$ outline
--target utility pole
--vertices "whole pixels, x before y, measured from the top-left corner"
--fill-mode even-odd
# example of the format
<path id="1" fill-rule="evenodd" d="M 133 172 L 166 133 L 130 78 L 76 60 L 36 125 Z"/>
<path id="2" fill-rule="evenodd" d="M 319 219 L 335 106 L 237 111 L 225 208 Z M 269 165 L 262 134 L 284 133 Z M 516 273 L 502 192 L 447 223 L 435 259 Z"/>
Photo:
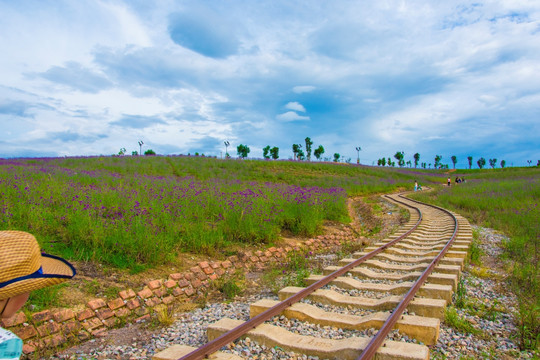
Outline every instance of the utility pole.
<path id="1" fill-rule="evenodd" d="M 358 165 L 360 164 L 359 153 L 361 151 L 361 147 L 357 146 L 359 147 L 356 147 L 356 150 L 358 155 L 357 159 L 357 163 Z"/>
<path id="2" fill-rule="evenodd" d="M 140 156 L 142 156 L 142 146 L 144 143 L 142 140 L 140 141 L 138 141 L 138 143 L 140 147 Z"/>
<path id="3" fill-rule="evenodd" d="M 228 153 L 227 149 L 230 144 L 230 142 L 228 141 L 224 141 L 224 145 L 226 146 L 226 151 L 225 156 L 226 160 L 228 157 Z"/>

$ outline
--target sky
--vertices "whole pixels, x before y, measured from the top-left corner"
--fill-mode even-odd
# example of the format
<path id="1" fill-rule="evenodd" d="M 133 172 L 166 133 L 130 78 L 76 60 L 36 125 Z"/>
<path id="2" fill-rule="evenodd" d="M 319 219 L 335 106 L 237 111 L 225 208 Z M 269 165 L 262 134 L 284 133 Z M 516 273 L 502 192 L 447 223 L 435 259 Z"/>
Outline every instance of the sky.
<path id="1" fill-rule="evenodd" d="M 229 142 L 228 152 L 235 157 L 238 144 L 250 146 L 249 157 L 260 158 L 265 145 L 280 147 L 280 159 L 291 158 L 293 143 L 305 145 L 306 136 L 325 149 L 324 158 L 337 154 L 370 166 L 382 157 L 390 157 L 403 150 L 406 162 L 419 152 L 420 162 L 433 163 L 436 155 L 452 167 L 451 155 L 458 157 L 457 167 L 467 167 L 467 157 L 504 160 L 507 166 L 522 166 L 540 160 L 540 1 L 505 0 L 487 1 L 440 1 L 264 0 L 92 1 L 0 0 L 0 157 L 38 157 L 107 155 L 151 149 L 160 154 L 202 154 L 221 157 L 225 152 L 224 140 Z"/>

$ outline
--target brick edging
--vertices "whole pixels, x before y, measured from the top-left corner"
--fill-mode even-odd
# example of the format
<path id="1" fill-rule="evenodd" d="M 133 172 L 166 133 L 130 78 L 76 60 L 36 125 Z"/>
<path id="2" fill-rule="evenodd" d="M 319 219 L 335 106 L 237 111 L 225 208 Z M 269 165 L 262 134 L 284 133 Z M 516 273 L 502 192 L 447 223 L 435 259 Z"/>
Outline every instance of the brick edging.
<path id="1" fill-rule="evenodd" d="M 68 308 L 53 311 L 47 310 L 31 314 L 29 317 L 20 310 L 12 318 L 0 320 L 0 326 L 13 332 L 24 341 L 23 351 L 27 354 L 35 352 L 39 348 L 56 347 L 67 342 L 78 342 L 105 335 L 107 330 L 128 322 L 141 322 L 150 318 L 152 309 L 161 304 L 168 305 L 176 301 L 192 299 L 197 292 L 210 286 L 211 282 L 225 275 L 240 270 L 262 270 L 272 263 L 285 260 L 289 252 L 300 251 L 324 252 L 338 247 L 345 241 L 362 240 L 355 237 L 351 229 L 345 228 L 332 235 L 322 235 L 306 241 L 298 247 L 272 247 L 264 251 L 246 252 L 239 256 L 230 256 L 224 261 L 202 261 L 185 272 L 170 274 L 167 279 L 159 279 L 148 281 L 138 292 L 130 288 L 118 292 L 118 298 L 108 301 L 100 297 L 89 301 L 83 310 L 76 311 Z"/>

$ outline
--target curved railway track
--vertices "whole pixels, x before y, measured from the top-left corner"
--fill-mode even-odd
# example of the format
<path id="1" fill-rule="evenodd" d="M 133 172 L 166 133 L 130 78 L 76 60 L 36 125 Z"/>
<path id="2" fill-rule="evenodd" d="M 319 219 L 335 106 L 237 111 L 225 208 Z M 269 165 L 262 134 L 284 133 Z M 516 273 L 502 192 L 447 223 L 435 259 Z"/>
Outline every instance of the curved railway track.
<path id="1" fill-rule="evenodd" d="M 429 346 L 437 343 L 440 322 L 444 317 L 444 311 L 456 289 L 472 235 L 471 227 L 464 218 L 447 210 L 409 199 L 401 194 L 385 196 L 387 200 L 410 210 L 410 220 L 396 234 L 357 253 L 353 254 L 353 258 L 340 260 L 339 266 L 326 267 L 321 275 L 311 275 L 307 280 L 307 288 L 287 287 L 278 292 L 280 301 L 264 299 L 250 305 L 251 319 L 246 322 L 224 318 L 211 325 L 207 330 L 208 343 L 197 349 L 176 345 L 156 355 L 154 360 L 243 359 L 235 355 L 217 350 L 239 338 L 247 337 L 270 348 L 277 346 L 284 350 L 325 359 L 429 359 Z M 274 325 L 267 321 L 277 315 L 314 324 L 352 330 L 376 329 L 373 337 L 354 336 L 344 339 L 319 338 L 300 335 Z M 367 314 L 362 316 L 324 310 L 328 308 L 365 309 Z M 408 342 L 387 340 L 387 336 L 394 329 L 413 341 Z"/>

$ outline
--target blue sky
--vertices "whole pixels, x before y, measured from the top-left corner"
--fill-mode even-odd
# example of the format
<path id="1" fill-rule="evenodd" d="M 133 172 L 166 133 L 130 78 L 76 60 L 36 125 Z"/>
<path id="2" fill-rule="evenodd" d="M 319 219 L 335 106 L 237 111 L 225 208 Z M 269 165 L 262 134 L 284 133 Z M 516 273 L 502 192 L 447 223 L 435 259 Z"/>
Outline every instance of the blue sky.
<path id="1" fill-rule="evenodd" d="M 356 147 L 361 145 L 360 159 L 365 165 L 403 150 L 407 161 L 418 151 L 422 162 L 433 163 L 437 153 L 450 165 L 452 154 L 458 157 L 458 167 L 466 167 L 466 156 L 503 159 L 516 166 L 540 159 L 540 1 L 471 1 L 278 1 L 225 0 L 221 1 L 0 1 L 0 157 L 43 156 L 110 155 L 125 147 L 129 153 L 139 149 L 138 141 L 160 154 L 201 153 L 220 156 L 226 139 L 236 155 L 236 145 L 250 145 L 252 157 L 261 157 L 264 145 L 279 146 L 281 159 L 292 157 L 292 143 L 304 143 L 305 136 L 324 146 L 328 158 L 337 152 L 356 161 Z"/>

